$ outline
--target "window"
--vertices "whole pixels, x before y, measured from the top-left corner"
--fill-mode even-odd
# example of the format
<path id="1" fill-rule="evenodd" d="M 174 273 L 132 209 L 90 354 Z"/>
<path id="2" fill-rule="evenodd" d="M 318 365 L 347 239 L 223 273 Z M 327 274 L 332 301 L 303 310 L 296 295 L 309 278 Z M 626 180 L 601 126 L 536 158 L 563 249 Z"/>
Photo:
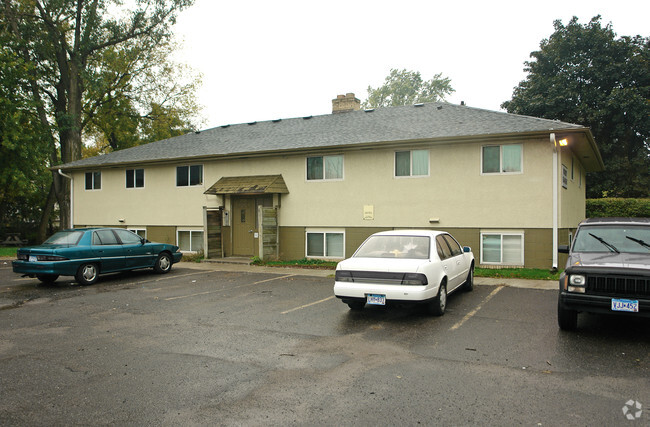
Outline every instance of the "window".
<path id="1" fill-rule="evenodd" d="M 334 156 L 316 156 L 307 158 L 307 180 L 330 180 L 343 179 L 343 155 L 336 155 Z"/>
<path id="2" fill-rule="evenodd" d="M 338 231 L 327 232 L 323 231 L 308 231 L 306 238 L 306 256 L 309 257 L 340 258 L 344 258 L 344 232 Z"/>
<path id="3" fill-rule="evenodd" d="M 93 233 L 92 244 L 95 245 L 117 245 L 119 244 L 115 235 L 112 230 L 108 229 L 98 230 Z"/>
<path id="4" fill-rule="evenodd" d="M 198 186 L 203 184 L 203 165 L 192 165 L 190 166 L 181 166 L 177 167 L 177 172 L 176 185 L 180 187 L 187 186 Z"/>
<path id="5" fill-rule="evenodd" d="M 123 245 L 124 244 L 137 244 L 141 243 L 141 239 L 138 235 L 133 232 L 129 231 L 125 229 L 116 229 L 115 231 L 119 238 Z"/>
<path id="6" fill-rule="evenodd" d="M 403 151 L 395 152 L 395 176 L 398 177 L 421 176 L 427 176 L 429 173 L 429 150 L 413 150 L 411 151 Z"/>
<path id="7" fill-rule="evenodd" d="M 484 174 L 517 173 L 522 173 L 522 144 L 512 144 L 510 145 L 484 146 L 482 148 L 482 173 Z"/>
<path id="8" fill-rule="evenodd" d="M 437 251 L 440 258 L 442 260 L 449 258 L 452 256 L 451 250 L 442 235 L 440 235 L 436 237 L 436 241 Z"/>
<path id="9" fill-rule="evenodd" d="M 144 169 L 126 169 L 126 188 L 144 188 Z"/>
<path id="10" fill-rule="evenodd" d="M 504 233 L 481 233 L 481 264 L 524 265 L 523 242 L 523 233 L 512 234 Z"/>
<path id="11" fill-rule="evenodd" d="M 195 230 L 178 231 L 177 241 L 181 252 L 198 252 L 203 250 L 203 231 Z"/>
<path id="12" fill-rule="evenodd" d="M 129 228 L 128 230 L 132 232 L 145 239 L 146 239 L 146 229 L 135 229 Z"/>
<path id="13" fill-rule="evenodd" d="M 463 253 L 463 249 L 461 248 L 459 243 L 452 237 L 450 235 L 446 234 L 447 235 L 443 235 L 444 238 L 447 242 L 451 251 L 452 256 L 456 256 L 461 254 Z"/>
<path id="14" fill-rule="evenodd" d="M 98 172 L 85 172 L 85 190 L 97 190 L 101 189 L 101 172 L 97 171 Z"/>

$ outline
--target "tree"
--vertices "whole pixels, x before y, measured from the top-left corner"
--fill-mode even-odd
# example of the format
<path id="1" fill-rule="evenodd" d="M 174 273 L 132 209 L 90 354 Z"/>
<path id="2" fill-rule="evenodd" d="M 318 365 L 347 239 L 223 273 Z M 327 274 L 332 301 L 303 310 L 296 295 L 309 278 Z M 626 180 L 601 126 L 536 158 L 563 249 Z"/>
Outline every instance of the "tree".
<path id="1" fill-rule="evenodd" d="M 600 16 L 595 16 L 587 25 L 580 25 L 574 16 L 566 27 L 560 20 L 554 22 L 555 33 L 540 43 L 540 50 L 530 53 L 533 60 L 525 62 L 527 77 L 515 89 L 511 100 L 501 104 L 508 112 L 560 120 L 584 125 L 591 129 L 605 163 L 605 171 L 588 174 L 589 185 L 587 192 L 588 197 L 650 197 L 650 191 L 650 77 L 650 38 L 638 36 L 617 38 L 610 24 L 601 27 Z"/>
<path id="2" fill-rule="evenodd" d="M 130 9 L 124 9 L 122 0 L 2 0 L 0 27 L 6 42 L 3 47 L 14 53 L 25 65 L 26 76 L 22 89 L 31 97 L 31 107 L 45 131 L 44 137 L 48 146 L 50 167 L 80 159 L 85 132 L 97 135 L 101 132 L 117 135 L 128 135 L 128 126 L 121 123 L 108 124 L 113 112 L 127 112 L 134 115 L 145 115 L 133 94 L 143 93 L 139 85 L 147 73 L 163 72 L 164 64 L 154 62 L 163 48 L 170 46 L 171 28 L 178 12 L 192 4 L 194 0 L 141 0 L 129 3 Z M 53 191 L 60 206 L 62 224 L 69 224 L 69 181 L 52 171 Z"/>
<path id="3" fill-rule="evenodd" d="M 382 86 L 375 89 L 368 85 L 368 98 L 361 104 L 365 108 L 370 108 L 405 105 L 411 105 L 416 103 L 433 102 L 444 100 L 445 96 L 455 91 L 451 86 L 449 78 L 444 77 L 439 73 L 434 75 L 432 79 L 424 82 L 419 72 L 404 70 L 391 69 Z"/>
<path id="4" fill-rule="evenodd" d="M 26 64 L 10 50 L 0 49 L 0 237 L 8 231 L 23 233 L 21 237 L 35 238 L 34 232 L 41 219 L 41 215 L 45 217 L 44 228 L 49 224 L 51 211 L 43 211 L 51 185 L 51 176 L 46 167 L 48 156 L 47 131 L 42 127 L 30 104 L 30 96 L 21 89 L 25 84 Z M 6 34 L 0 30 L 0 45 L 6 45 Z"/>

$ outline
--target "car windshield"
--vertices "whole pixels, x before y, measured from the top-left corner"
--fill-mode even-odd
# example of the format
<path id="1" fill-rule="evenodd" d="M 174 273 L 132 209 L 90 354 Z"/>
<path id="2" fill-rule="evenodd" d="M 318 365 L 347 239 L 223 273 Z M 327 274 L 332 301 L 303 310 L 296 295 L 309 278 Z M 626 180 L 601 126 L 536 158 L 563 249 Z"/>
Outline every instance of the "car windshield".
<path id="1" fill-rule="evenodd" d="M 84 233 L 81 231 L 76 231 L 73 230 L 69 231 L 64 231 L 58 232 L 53 235 L 49 238 L 42 244 L 46 245 L 76 245 L 79 240 Z"/>
<path id="2" fill-rule="evenodd" d="M 430 238 L 426 236 L 379 235 L 375 235 L 367 239 L 357 251 L 353 257 L 380 258 L 398 258 L 425 259 L 429 258 Z"/>
<path id="3" fill-rule="evenodd" d="M 650 253 L 650 227 L 645 226 L 613 225 L 605 226 L 582 226 L 576 236 L 573 246 L 573 252 L 603 252 L 626 253 Z"/>

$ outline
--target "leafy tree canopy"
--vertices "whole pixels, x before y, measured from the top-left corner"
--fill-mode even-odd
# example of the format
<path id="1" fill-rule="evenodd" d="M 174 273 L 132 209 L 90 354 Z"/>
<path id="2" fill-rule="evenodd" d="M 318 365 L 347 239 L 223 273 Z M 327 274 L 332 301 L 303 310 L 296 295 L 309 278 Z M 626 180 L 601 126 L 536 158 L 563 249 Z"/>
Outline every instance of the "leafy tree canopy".
<path id="1" fill-rule="evenodd" d="M 424 81 L 421 76 L 420 72 L 404 70 L 391 69 L 382 86 L 375 88 L 368 86 L 368 98 L 362 103 L 362 107 L 367 108 L 371 108 L 406 105 L 411 105 L 417 103 L 432 102 L 444 100 L 445 96 L 455 91 L 451 86 L 451 82 L 449 78 L 443 77 L 440 73 L 433 76 L 431 80 Z"/>
<path id="2" fill-rule="evenodd" d="M 555 33 L 540 43 L 540 50 L 531 53 L 532 60 L 525 62 L 526 79 L 515 88 L 512 99 L 501 104 L 508 112 L 560 120 L 583 125 L 591 129 L 605 163 L 605 172 L 588 173 L 587 197 L 650 197 L 650 37 L 617 37 L 610 24 L 603 27 L 600 22 L 600 16 L 595 16 L 588 24 L 580 25 L 576 16 L 565 26 L 559 20 L 554 23 Z"/>
<path id="3" fill-rule="evenodd" d="M 33 126 L 24 130 L 38 132 L 41 138 L 22 136 L 22 146 L 33 141 L 46 142 L 47 163 L 50 167 L 80 159 L 84 141 L 94 140 L 98 152 L 123 148 L 184 132 L 194 127 L 191 121 L 198 109 L 193 95 L 199 80 L 170 61 L 170 54 L 173 50 L 171 28 L 179 12 L 192 4 L 194 0 L 142 0 L 126 2 L 119 0 L 1 0 L 0 5 L 0 36 L 4 53 L 20 77 L 12 87 L 19 96 L 9 99 L 9 111 L 18 111 L 29 117 Z M 54 172 L 51 177 L 53 193 L 60 207 L 63 226 L 69 224 L 69 183 Z M 54 205 L 54 198 L 48 198 L 41 225 Z"/>

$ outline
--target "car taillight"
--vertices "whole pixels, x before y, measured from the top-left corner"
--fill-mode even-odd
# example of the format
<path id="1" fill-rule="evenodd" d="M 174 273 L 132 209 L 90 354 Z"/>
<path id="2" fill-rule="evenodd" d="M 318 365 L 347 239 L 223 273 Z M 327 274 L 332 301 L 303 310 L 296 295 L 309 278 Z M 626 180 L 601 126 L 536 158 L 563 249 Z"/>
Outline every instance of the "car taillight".
<path id="1" fill-rule="evenodd" d="M 335 281 L 344 282 L 354 282 L 354 280 L 350 271 L 338 270 L 335 273 Z"/>
<path id="2" fill-rule="evenodd" d="M 402 281 L 402 285 L 421 286 L 426 286 L 428 282 L 426 275 L 419 273 L 405 273 Z"/>
<path id="3" fill-rule="evenodd" d="M 50 255 L 36 255 L 37 261 L 61 261 L 68 260 L 68 258 L 62 256 Z"/>

